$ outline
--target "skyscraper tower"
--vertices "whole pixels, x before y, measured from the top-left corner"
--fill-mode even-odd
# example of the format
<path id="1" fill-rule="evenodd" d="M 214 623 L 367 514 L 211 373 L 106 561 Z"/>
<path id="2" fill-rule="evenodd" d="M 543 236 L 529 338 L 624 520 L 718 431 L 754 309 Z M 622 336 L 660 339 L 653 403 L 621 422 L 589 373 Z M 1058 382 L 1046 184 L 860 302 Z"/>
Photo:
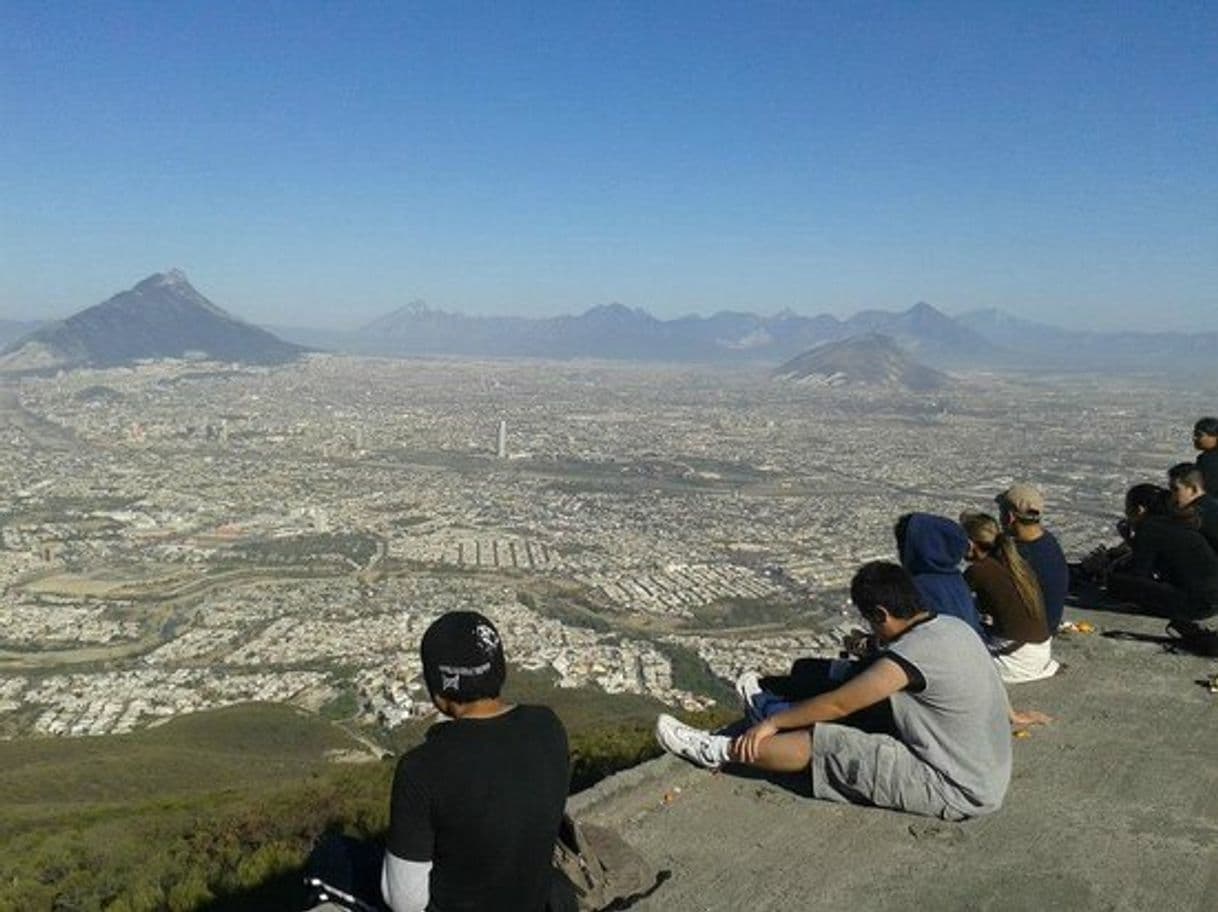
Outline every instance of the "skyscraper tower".
<path id="1" fill-rule="evenodd" d="M 497 444 L 497 455 L 499 459 L 507 459 L 507 429 L 505 420 L 499 421 Z"/>

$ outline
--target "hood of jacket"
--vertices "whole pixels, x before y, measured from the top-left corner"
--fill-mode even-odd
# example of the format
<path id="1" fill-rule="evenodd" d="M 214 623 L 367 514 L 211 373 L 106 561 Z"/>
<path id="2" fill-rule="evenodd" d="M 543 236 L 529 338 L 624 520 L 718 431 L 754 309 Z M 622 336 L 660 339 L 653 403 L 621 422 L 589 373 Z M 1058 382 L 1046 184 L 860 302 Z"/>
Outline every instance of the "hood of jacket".
<path id="1" fill-rule="evenodd" d="M 960 565 L 968 551 L 969 540 L 963 528 L 956 522 L 944 517 L 921 513 L 912 513 L 903 527 L 903 532 L 898 541 L 901 563 L 912 574 L 958 574 Z"/>

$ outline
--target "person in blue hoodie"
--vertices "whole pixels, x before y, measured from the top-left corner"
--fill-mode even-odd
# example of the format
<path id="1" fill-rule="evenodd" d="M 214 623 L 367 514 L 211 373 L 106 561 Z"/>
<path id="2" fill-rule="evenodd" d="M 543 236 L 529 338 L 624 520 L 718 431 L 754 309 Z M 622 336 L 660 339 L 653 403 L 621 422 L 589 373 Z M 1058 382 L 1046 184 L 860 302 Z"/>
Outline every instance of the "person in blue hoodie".
<path id="1" fill-rule="evenodd" d="M 912 576 L 916 586 L 927 605 L 939 614 L 954 616 L 967 623 L 984 641 L 985 637 L 974 599 L 961 571 L 962 566 L 969 549 L 969 538 L 959 523 L 945 517 L 922 513 L 912 513 L 901 516 L 896 525 L 895 530 L 901 564 Z"/>

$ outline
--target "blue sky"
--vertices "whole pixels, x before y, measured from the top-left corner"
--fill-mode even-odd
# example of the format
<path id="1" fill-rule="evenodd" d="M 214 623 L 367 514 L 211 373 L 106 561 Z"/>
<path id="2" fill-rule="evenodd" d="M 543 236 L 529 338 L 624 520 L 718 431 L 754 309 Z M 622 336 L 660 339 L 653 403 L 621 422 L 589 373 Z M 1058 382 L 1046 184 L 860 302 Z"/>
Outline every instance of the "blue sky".
<path id="1" fill-rule="evenodd" d="M 1218 5 L 1211 3 L 523 3 L 186 3 L 54 3 L 8 0 L 0 6 L 0 317 L 65 316 L 172 265 L 184 268 L 200 291 L 243 317 L 273 323 L 352 326 L 414 299 L 468 313 L 561 313 L 615 300 L 665 316 L 725 309 L 848 313 L 864 307 L 902 308 L 923 299 L 951 313 L 988 306 L 1067 325 L 1218 329 Z"/>

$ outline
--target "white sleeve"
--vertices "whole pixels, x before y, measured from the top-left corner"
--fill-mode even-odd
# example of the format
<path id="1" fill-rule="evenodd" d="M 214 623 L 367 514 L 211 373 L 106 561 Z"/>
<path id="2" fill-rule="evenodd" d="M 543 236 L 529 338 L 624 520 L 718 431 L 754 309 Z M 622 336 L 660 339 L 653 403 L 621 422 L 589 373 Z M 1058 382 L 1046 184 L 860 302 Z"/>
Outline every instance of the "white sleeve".
<path id="1" fill-rule="evenodd" d="M 429 877 L 432 866 L 431 860 L 423 862 L 404 860 L 386 850 L 382 869 L 381 892 L 384 900 L 394 912 L 425 912 L 429 899 Z"/>

